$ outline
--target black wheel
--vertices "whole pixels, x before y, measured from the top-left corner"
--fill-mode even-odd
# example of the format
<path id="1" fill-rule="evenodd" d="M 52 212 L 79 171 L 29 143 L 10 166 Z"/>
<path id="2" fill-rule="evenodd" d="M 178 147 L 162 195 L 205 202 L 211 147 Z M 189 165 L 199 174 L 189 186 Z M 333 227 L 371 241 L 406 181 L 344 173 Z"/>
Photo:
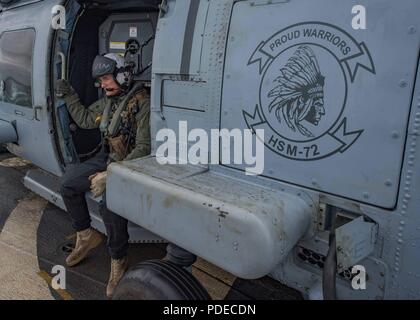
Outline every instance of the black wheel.
<path id="1" fill-rule="evenodd" d="M 113 298 L 115 300 L 210 300 L 211 298 L 206 290 L 191 273 L 180 267 L 168 261 L 154 260 L 150 260 L 138 264 L 127 272 L 116 288 Z"/>
<path id="2" fill-rule="evenodd" d="M 8 151 L 7 150 L 5 146 L 6 145 L 0 144 L 0 153 L 4 153 Z"/>

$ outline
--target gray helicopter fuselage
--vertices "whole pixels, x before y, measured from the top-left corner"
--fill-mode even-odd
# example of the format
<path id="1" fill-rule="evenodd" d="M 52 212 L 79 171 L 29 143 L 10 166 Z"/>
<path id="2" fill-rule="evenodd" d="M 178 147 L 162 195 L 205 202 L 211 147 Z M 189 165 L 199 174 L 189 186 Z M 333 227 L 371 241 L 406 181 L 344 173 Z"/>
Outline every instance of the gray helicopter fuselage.
<path id="1" fill-rule="evenodd" d="M 111 164 L 108 169 L 107 198 L 108 208 L 151 233 L 150 240 L 166 239 L 241 278 L 254 279 L 267 275 L 301 292 L 306 298 L 322 298 L 322 282 L 326 269 L 335 268 L 337 297 L 343 299 L 420 299 L 420 196 L 419 144 L 420 112 L 420 26 L 418 1 L 360 0 L 366 24 L 355 28 L 355 1 L 309 0 L 282 1 L 190 0 L 139 1 L 100 1 L 104 15 L 95 25 L 92 38 L 82 39 L 84 17 L 94 17 L 89 8 L 72 1 L 67 3 L 67 28 L 60 31 L 51 27 L 51 8 L 63 2 L 57 1 L 28 1 L 4 7 L 0 15 L 0 143 L 6 143 L 9 151 L 33 162 L 43 173 L 29 172 L 25 180 L 28 187 L 65 209 L 58 193 L 48 181 L 59 178 L 80 152 L 74 132 L 69 131 L 71 120 L 61 113 L 60 102 L 53 94 L 53 81 L 67 75 L 79 87 L 88 86 L 88 71 L 76 57 L 88 39 L 98 40 L 97 53 L 113 52 L 124 53 L 124 43 L 132 37 L 144 42 L 153 34 L 154 39 L 141 58 L 141 66 L 152 66 L 138 80 L 150 86 L 152 154 L 146 158 Z M 186 122 L 188 130 L 200 129 L 210 137 L 212 130 L 250 130 L 264 146 L 263 171 L 257 175 L 246 174 L 247 163 L 224 163 L 221 158 L 223 149 L 201 149 L 207 159 L 219 159 L 215 162 L 197 164 L 182 160 L 182 148 L 190 148 L 197 142 L 190 138 L 183 147 L 180 122 Z M 164 142 L 157 138 L 162 129 L 170 129 L 178 139 L 176 163 L 163 165 L 159 162 L 159 149 Z M 333 267 L 327 255 L 333 251 L 338 262 Z M 234 154 L 234 145 L 227 147 Z M 95 198 L 89 202 L 95 207 Z"/>

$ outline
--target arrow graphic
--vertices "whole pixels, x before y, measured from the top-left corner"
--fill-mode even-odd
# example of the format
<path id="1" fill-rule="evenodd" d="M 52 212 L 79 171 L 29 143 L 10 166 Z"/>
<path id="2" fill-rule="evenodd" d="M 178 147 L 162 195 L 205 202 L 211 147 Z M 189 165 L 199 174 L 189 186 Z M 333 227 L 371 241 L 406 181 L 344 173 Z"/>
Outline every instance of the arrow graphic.
<path id="1" fill-rule="evenodd" d="M 363 132 L 365 130 L 360 130 L 349 132 L 347 132 L 347 118 L 344 118 L 337 129 L 331 134 L 331 136 L 338 140 L 342 145 L 339 150 L 342 153 L 346 151 L 360 136 Z"/>
<path id="2" fill-rule="evenodd" d="M 265 51 L 263 49 L 264 45 L 265 47 L 266 42 L 262 41 L 252 55 L 248 62 L 248 66 L 258 62 L 259 64 L 259 74 L 261 75 L 267 65 L 274 57 L 269 54 Z"/>
<path id="3" fill-rule="evenodd" d="M 371 56 L 369 51 L 364 42 L 357 45 L 360 51 L 359 53 L 348 58 L 342 60 L 345 64 L 349 73 L 352 84 L 356 77 L 357 71 L 361 68 L 365 69 L 373 74 L 377 74 L 376 73 L 375 67 Z"/>

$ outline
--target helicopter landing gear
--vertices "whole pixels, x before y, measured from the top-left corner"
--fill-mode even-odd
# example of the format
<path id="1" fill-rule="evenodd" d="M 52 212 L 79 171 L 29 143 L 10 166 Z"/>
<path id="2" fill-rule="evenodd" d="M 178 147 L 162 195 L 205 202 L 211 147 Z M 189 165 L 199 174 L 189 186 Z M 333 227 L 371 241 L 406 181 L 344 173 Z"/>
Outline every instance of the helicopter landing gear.
<path id="1" fill-rule="evenodd" d="M 150 260 L 138 264 L 133 268 L 127 272 L 116 288 L 113 298 L 115 300 L 209 300 L 211 299 L 208 293 L 204 288 L 192 274 L 183 268 L 169 261 L 154 260 Z"/>

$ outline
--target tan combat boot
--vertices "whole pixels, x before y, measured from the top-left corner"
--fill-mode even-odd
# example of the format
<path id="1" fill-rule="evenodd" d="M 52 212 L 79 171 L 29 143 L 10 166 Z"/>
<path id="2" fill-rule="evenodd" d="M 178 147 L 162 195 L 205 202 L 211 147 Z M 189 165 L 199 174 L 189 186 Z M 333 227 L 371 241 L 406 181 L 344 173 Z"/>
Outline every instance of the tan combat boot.
<path id="1" fill-rule="evenodd" d="M 71 254 L 67 257 L 66 262 L 69 267 L 75 266 L 85 258 L 90 251 L 98 246 L 102 241 L 102 235 L 97 231 L 91 228 L 89 228 L 84 230 L 77 233 L 77 238 L 75 247 Z"/>
<path id="2" fill-rule="evenodd" d="M 128 261 L 126 257 L 117 260 L 115 259 L 111 259 L 111 270 L 109 279 L 108 284 L 106 290 L 106 294 L 108 298 L 112 298 L 115 289 L 121 279 L 124 275 L 126 271 L 128 263 L 127 264 Z"/>

